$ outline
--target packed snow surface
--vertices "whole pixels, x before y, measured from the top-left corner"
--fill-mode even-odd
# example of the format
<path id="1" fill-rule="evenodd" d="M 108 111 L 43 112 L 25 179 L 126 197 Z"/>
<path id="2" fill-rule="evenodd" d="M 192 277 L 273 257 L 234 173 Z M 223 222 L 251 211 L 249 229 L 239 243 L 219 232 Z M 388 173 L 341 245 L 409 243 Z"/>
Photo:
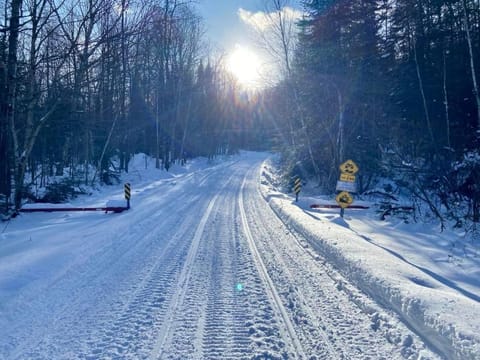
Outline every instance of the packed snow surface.
<path id="1" fill-rule="evenodd" d="M 267 154 L 244 152 L 237 156 L 210 161 L 197 159 L 166 172 L 156 169 L 150 159 L 139 155 L 132 160 L 129 173 L 122 178 L 132 186 L 131 209 L 122 213 L 80 212 L 26 213 L 2 225 L 0 236 L 0 359 L 442 359 L 480 359 L 479 258 L 450 259 L 444 249 L 450 235 L 416 224 L 378 221 L 375 212 L 348 211 L 343 219 L 336 210 L 311 210 L 308 205 L 320 199 L 301 197 L 297 204 L 291 196 L 277 191 L 271 181 L 275 176 Z M 123 184 L 100 189 L 72 201 L 69 207 L 104 207 L 106 203 L 123 204 Z"/>

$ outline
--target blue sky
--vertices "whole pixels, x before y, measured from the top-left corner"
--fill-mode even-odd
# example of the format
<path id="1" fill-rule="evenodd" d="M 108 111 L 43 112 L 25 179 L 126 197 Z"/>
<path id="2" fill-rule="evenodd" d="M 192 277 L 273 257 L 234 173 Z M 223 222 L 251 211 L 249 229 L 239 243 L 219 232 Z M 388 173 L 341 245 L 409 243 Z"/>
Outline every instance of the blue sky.
<path id="1" fill-rule="evenodd" d="M 218 45 L 227 51 L 235 46 L 235 44 L 248 45 L 253 41 L 247 25 L 243 24 L 238 15 L 239 8 L 252 12 L 262 11 L 265 9 L 264 0 L 198 0 L 198 8 L 205 21 L 207 29 L 207 37 L 212 41 L 212 45 Z M 290 6 L 300 7 L 297 0 L 291 0 Z"/>

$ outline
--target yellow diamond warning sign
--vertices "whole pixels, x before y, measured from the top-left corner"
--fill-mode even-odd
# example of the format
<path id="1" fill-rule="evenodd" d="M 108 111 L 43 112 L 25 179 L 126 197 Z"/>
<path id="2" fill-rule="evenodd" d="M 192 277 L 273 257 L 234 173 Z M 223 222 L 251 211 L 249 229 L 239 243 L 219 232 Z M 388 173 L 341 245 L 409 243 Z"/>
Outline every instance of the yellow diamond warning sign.
<path id="1" fill-rule="evenodd" d="M 341 172 L 346 174 L 349 175 L 353 175 L 358 172 L 359 169 L 357 165 L 351 160 L 347 160 L 339 166 Z"/>
<path id="2" fill-rule="evenodd" d="M 338 204 L 341 208 L 345 208 L 349 206 L 349 205 L 353 203 L 353 198 L 348 192 L 344 191 L 342 191 L 336 196 L 336 200 Z"/>

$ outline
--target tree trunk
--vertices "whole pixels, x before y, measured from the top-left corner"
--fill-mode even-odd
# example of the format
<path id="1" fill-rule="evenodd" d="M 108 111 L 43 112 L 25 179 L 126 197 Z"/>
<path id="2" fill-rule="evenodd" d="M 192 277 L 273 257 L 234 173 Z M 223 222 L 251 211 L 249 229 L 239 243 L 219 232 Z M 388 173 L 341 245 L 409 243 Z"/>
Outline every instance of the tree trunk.
<path id="1" fill-rule="evenodd" d="M 473 93 L 475 98 L 477 111 L 477 132 L 480 132 L 480 96 L 476 78 L 475 64 L 470 31 L 470 27 L 468 17 L 466 0 L 462 0 L 463 14 L 463 20 L 465 28 L 467 41 L 468 45 L 470 64 L 471 72 L 473 87 Z M 480 138 L 480 133 L 476 136 Z"/>
<path id="2" fill-rule="evenodd" d="M 92 186 L 94 185 L 98 171 L 102 172 L 104 170 L 103 168 L 103 163 L 105 154 L 108 147 L 117 121 L 117 117 L 115 117 L 110 130 L 108 136 L 106 140 L 96 169 L 91 181 Z M 103 178 L 101 178 L 101 181 L 103 181 Z M 106 170 L 108 170 L 108 166 L 107 168 Z"/>
<path id="3" fill-rule="evenodd" d="M 9 134 L 7 114 L 8 109 L 7 102 L 7 81 L 6 83 L 7 72 L 6 65 L 4 61 L 4 54 L 0 52 L 0 195 L 4 195 L 4 204 L 0 203 L 0 209 L 8 210 L 9 200 L 11 193 L 11 175 L 10 162 L 9 139 Z"/>
<path id="4" fill-rule="evenodd" d="M 446 132 L 446 139 L 447 145 L 450 149 L 451 147 L 450 134 L 450 128 L 449 107 L 448 97 L 447 80 L 446 58 L 446 52 L 444 48 L 443 55 L 443 86 L 444 104 L 445 110 Z"/>
<path id="5" fill-rule="evenodd" d="M 341 162 L 342 162 L 346 160 L 345 158 L 344 141 L 345 136 L 344 135 L 345 128 L 344 121 L 344 111 L 343 98 L 341 93 L 339 89 L 337 89 L 337 93 L 339 112 L 338 130 L 337 141 L 338 166 Z"/>
<path id="6" fill-rule="evenodd" d="M 160 169 L 160 140 L 159 135 L 160 137 L 159 130 L 159 97 L 157 94 L 157 100 L 155 117 L 156 135 L 155 147 L 156 167 L 158 169 Z M 158 95 L 158 91 L 157 89 L 157 93 Z"/>
<path id="7" fill-rule="evenodd" d="M 27 168 L 28 160 L 41 129 L 46 121 L 47 121 L 56 109 L 58 102 L 52 106 L 52 107 L 38 122 L 31 130 L 29 137 L 25 141 L 25 145 L 20 154 L 17 146 L 15 154 L 15 172 L 14 179 L 15 185 L 14 204 L 16 210 L 20 209 L 21 205 L 21 201 L 23 193 L 24 182 L 26 169 Z"/>
<path id="8" fill-rule="evenodd" d="M 418 60 L 416 41 L 414 38 L 413 45 L 414 57 L 417 77 L 423 105 L 424 110 L 424 114 L 428 132 L 430 137 L 431 144 L 435 147 L 435 143 L 436 144 L 430 119 L 424 88 L 423 81 Z"/>
<path id="9" fill-rule="evenodd" d="M 19 21 L 22 4 L 22 0 L 11 0 L 11 12 L 8 43 L 7 77 L 7 116 L 9 129 L 12 135 L 13 141 L 14 153 L 17 154 L 18 150 L 18 140 L 16 135 L 15 122 L 15 107 L 16 99 L 17 77 L 17 55 L 19 31 Z M 15 166 L 15 184 L 16 184 L 14 200 L 15 208 L 19 210 L 21 202 L 21 192 L 23 183 L 19 185 L 17 176 L 20 172 L 18 166 Z"/>

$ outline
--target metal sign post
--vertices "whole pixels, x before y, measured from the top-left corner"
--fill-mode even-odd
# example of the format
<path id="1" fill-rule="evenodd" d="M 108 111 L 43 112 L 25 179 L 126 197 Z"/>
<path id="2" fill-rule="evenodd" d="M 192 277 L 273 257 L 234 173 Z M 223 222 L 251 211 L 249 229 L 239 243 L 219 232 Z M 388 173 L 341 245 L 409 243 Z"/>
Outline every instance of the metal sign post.
<path id="1" fill-rule="evenodd" d="M 127 209 L 130 209 L 130 204 L 131 192 L 131 188 L 130 183 L 125 183 L 124 187 L 125 197 L 126 201 L 127 199 Z"/>
<path id="2" fill-rule="evenodd" d="M 294 182 L 294 190 L 296 197 L 296 202 L 298 202 L 298 196 L 301 190 L 301 179 L 298 177 L 297 177 Z"/>

